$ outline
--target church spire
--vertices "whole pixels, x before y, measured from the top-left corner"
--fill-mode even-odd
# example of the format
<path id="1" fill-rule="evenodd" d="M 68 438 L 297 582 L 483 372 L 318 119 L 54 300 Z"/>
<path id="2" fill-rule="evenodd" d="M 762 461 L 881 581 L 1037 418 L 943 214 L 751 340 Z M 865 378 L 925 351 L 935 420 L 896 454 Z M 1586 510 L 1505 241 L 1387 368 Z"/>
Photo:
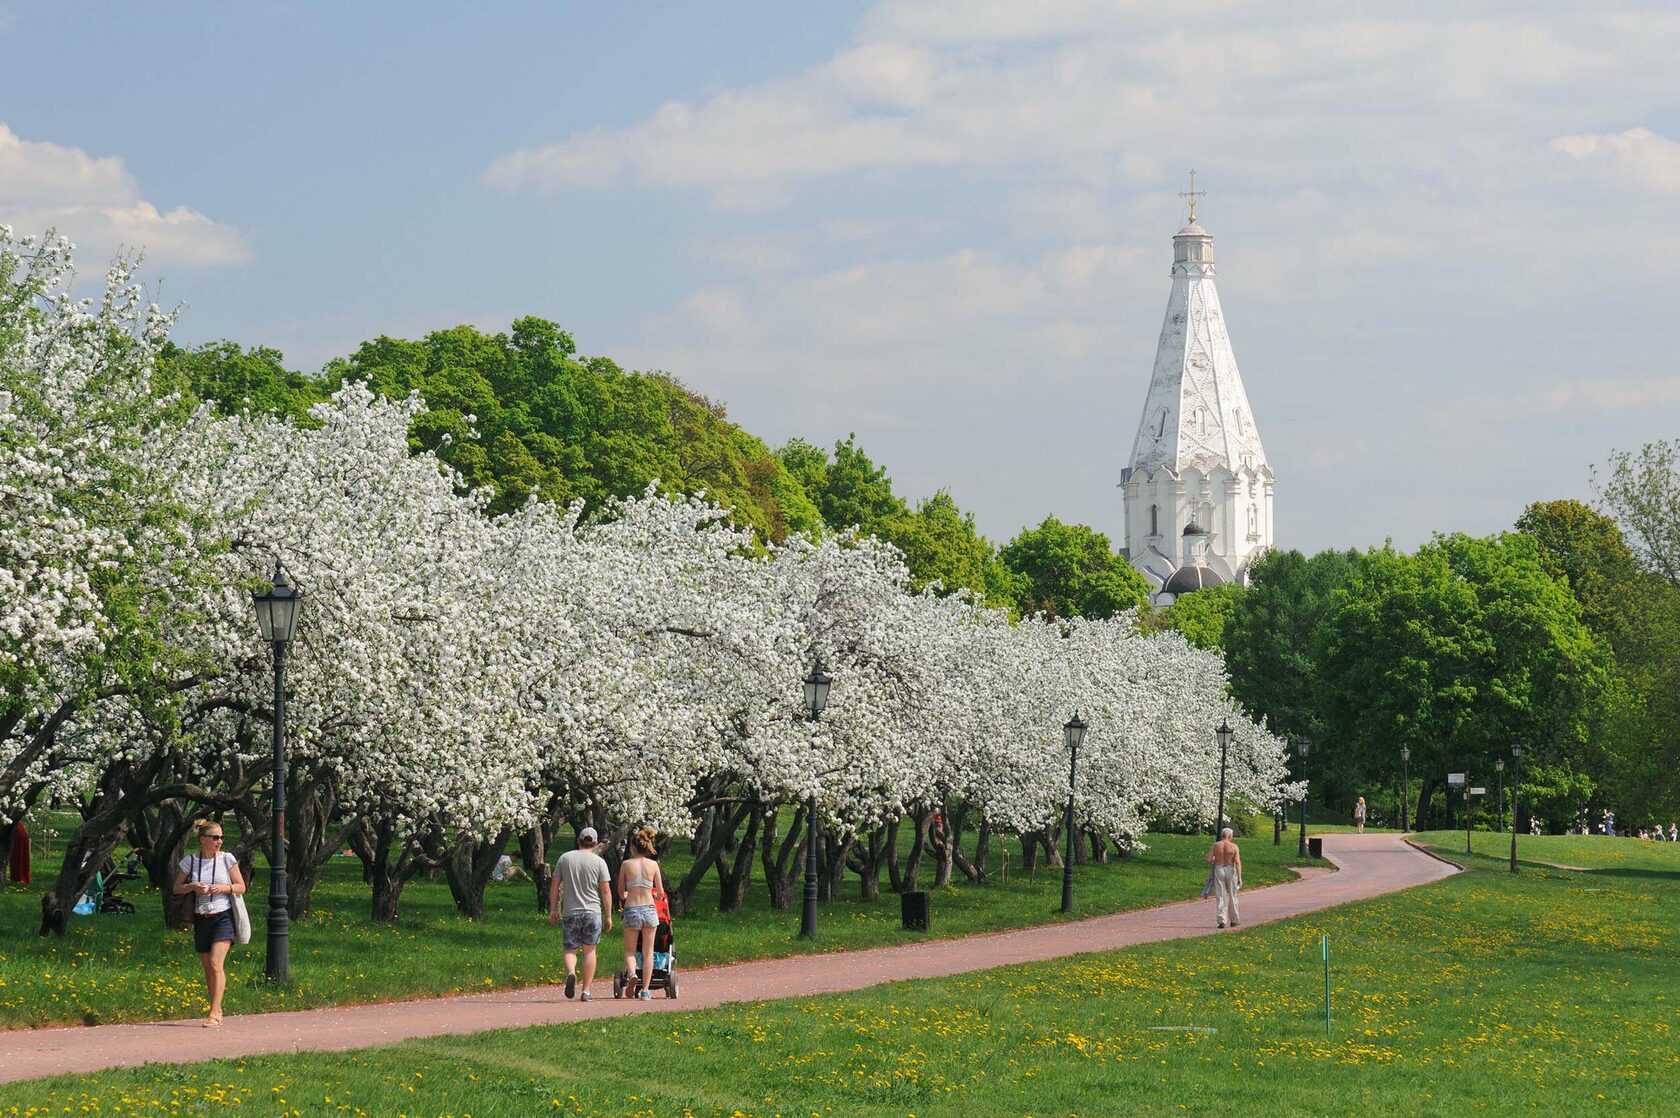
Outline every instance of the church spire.
<path id="1" fill-rule="evenodd" d="M 1211 234 L 1196 222 L 1196 208 L 1203 194 L 1192 177 L 1189 191 L 1179 193 L 1189 201 L 1189 223 L 1173 236 L 1172 285 L 1149 388 L 1122 488 L 1125 495 L 1127 552 L 1135 566 L 1161 590 L 1183 561 L 1176 545 L 1184 526 L 1195 523 L 1208 531 L 1207 565 L 1226 580 L 1244 580 L 1249 558 L 1272 543 L 1272 476 L 1239 372 L 1218 295 Z"/>

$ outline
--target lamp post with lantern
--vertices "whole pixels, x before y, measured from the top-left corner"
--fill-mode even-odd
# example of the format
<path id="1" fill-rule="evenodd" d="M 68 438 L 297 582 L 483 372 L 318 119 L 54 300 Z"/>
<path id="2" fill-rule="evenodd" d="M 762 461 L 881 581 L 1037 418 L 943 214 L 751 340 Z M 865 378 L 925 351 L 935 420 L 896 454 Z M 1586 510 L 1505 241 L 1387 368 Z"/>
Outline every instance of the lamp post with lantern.
<path id="1" fill-rule="evenodd" d="M 1503 779 L 1503 773 L 1505 769 L 1505 762 L 1503 758 L 1496 758 L 1495 762 L 1496 776 L 1496 832 L 1503 830 L 1504 814 Z M 1513 817 L 1513 828 L 1516 823 Z"/>
<path id="2" fill-rule="evenodd" d="M 1403 782 L 1401 804 L 1401 832 L 1409 831 L 1409 761 L 1410 751 L 1408 746 L 1401 746 L 1400 753 L 1402 764 L 1402 778 Z"/>
<path id="3" fill-rule="evenodd" d="M 271 981 L 289 983 L 289 923 L 285 842 L 285 811 L 286 773 L 284 715 L 285 706 L 284 675 L 287 647 L 294 636 L 304 594 L 289 584 L 277 559 L 271 588 L 251 594 L 260 633 L 271 645 L 274 675 L 273 722 L 273 796 L 271 874 L 267 916 L 267 954 L 264 973 Z"/>
<path id="4" fill-rule="evenodd" d="M 1303 786 L 1300 813 L 1298 856 L 1303 858 L 1307 856 L 1306 812 L 1307 792 L 1307 759 L 1310 753 L 1311 741 L 1307 735 L 1301 735 L 1296 742 L 1298 754 L 1301 761 Z"/>
<path id="5" fill-rule="evenodd" d="M 1065 742 L 1069 752 L 1070 764 L 1069 790 L 1066 804 L 1065 819 L 1066 836 L 1061 907 L 1061 913 L 1071 913 L 1073 909 L 1073 852 L 1074 804 L 1077 758 L 1088 728 L 1081 716 L 1076 712 L 1070 721 L 1064 724 Z"/>
<path id="6" fill-rule="evenodd" d="M 818 858 L 818 807 L 816 794 L 814 790 L 809 800 L 807 826 L 808 830 L 803 905 L 800 938 L 815 940 L 817 936 L 818 890 L 817 866 Z M 814 660 L 812 670 L 803 681 L 805 709 L 808 721 L 816 723 L 826 706 L 833 680 L 819 657 Z"/>
<path id="7" fill-rule="evenodd" d="M 1511 845 L 1509 870 L 1512 875 L 1518 873 L 1517 854 L 1517 791 L 1520 780 L 1520 764 L 1523 748 L 1520 743 L 1513 743 L 1511 747 L 1514 767 L 1513 778 Z"/>
<path id="8" fill-rule="evenodd" d="M 1234 738 L 1234 730 L 1229 726 L 1228 719 L 1223 719 L 1216 732 L 1221 751 L 1220 778 L 1216 819 L 1214 830 L 1216 840 L 1220 837 L 1225 818 L 1225 797 L 1228 750 Z"/>

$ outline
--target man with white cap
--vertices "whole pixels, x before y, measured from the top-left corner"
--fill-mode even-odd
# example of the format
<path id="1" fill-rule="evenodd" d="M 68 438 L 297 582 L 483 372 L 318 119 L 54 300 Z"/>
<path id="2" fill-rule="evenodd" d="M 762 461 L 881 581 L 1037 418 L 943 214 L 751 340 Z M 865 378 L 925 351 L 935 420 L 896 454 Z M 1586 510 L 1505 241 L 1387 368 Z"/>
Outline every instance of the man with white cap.
<path id="1" fill-rule="evenodd" d="M 1226 827 L 1220 833 L 1220 839 L 1211 848 L 1205 860 L 1213 867 L 1213 886 L 1216 902 L 1217 928 L 1236 927 L 1239 922 L 1237 895 L 1242 879 L 1242 868 L 1240 850 L 1234 841 L 1232 828 Z"/>
<path id="2" fill-rule="evenodd" d="M 566 973 L 565 994 L 569 999 L 576 993 L 578 956 L 581 951 L 583 963 L 581 1001 L 592 999 L 591 987 L 596 968 L 596 947 L 603 932 L 612 930 L 612 904 L 611 877 L 608 865 L 595 851 L 599 833 L 592 827 L 584 827 L 578 834 L 578 848 L 563 854 L 557 861 L 550 880 L 549 913 L 550 924 L 562 924 Z"/>

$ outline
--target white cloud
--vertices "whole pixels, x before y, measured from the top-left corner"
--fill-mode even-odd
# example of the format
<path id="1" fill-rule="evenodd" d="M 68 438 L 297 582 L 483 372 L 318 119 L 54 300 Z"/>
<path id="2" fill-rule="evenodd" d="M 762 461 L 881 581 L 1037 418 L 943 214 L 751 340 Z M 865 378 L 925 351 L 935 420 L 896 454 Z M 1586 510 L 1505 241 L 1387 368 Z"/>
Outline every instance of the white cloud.
<path id="1" fill-rule="evenodd" d="M 239 231 L 184 205 L 165 211 L 140 196 L 139 185 L 118 157 L 93 157 L 81 149 L 49 142 L 24 140 L 0 122 L 0 218 L 23 234 L 54 228 L 96 258 L 124 248 L 143 249 L 153 263 L 186 267 L 215 266 L 242 262 L 250 258 L 250 248 Z"/>
<path id="2" fill-rule="evenodd" d="M 1579 160 L 1611 164 L 1632 174 L 1640 184 L 1652 190 L 1668 193 L 1680 192 L 1680 144 L 1641 127 L 1618 133 L 1586 133 L 1562 136 L 1551 141 L 1551 150 Z"/>
<path id="3" fill-rule="evenodd" d="M 769 437 L 856 430 L 905 483 L 953 484 L 991 532 L 1007 536 L 1055 499 L 1109 529 L 1117 512 L 1110 486 L 1134 428 L 1167 290 L 1169 235 L 1182 219 L 1183 170 L 1202 169 L 1202 221 L 1217 233 L 1222 295 L 1259 422 L 1281 477 L 1280 508 L 1297 544 L 1418 540 L 1442 525 L 1497 531 L 1462 494 L 1461 476 L 1516 477 L 1509 487 L 1569 492 L 1601 451 L 1568 430 L 1583 415 L 1599 424 L 1592 438 L 1632 443 L 1680 416 L 1680 395 L 1658 370 L 1676 333 L 1651 311 L 1680 273 L 1680 238 L 1659 195 L 1680 188 L 1679 146 L 1645 129 L 1610 135 L 1594 129 L 1665 119 L 1680 13 L 1621 1 L 1468 6 L 1436 0 L 1384 9 L 1313 0 L 1287 6 L 1235 0 L 1190 21 L 1179 7 L 1071 0 L 883 0 L 825 60 L 665 104 L 626 125 L 539 138 L 488 167 L 485 181 L 510 191 L 567 192 L 610 186 L 699 195 L 721 210 L 786 208 L 781 214 L 713 219 L 730 237 L 709 255 L 725 269 L 649 315 L 612 351 L 677 372 Z M 1071 439 L 1091 461 L 1087 479 L 1030 465 Z M 1559 175 L 1569 163 L 1645 183 L 1606 207 L 1596 174 Z M 1613 359 L 1624 379 L 1574 380 Z M 1019 453 L 997 454 L 998 439 L 1020 439 Z M 1605 251 L 1637 238 L 1639 257 Z"/>

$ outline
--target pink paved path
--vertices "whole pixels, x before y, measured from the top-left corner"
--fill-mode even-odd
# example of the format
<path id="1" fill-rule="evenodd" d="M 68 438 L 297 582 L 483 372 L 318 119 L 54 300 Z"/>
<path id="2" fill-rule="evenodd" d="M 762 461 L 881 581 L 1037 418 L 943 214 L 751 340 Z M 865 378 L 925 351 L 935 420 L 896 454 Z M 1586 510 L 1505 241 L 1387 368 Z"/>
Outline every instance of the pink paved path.
<path id="1" fill-rule="evenodd" d="M 386 1044 L 410 1038 L 469 1033 L 496 1028 L 572 1022 L 582 1019 L 703 1008 L 722 1004 L 854 990 L 896 980 L 934 977 L 1156 941 L 1214 934 L 1212 902 L 1198 900 L 1058 925 L 894 947 L 726 965 L 681 972 L 681 999 L 657 996 L 650 1002 L 612 999 L 610 978 L 596 983 L 597 998 L 588 1004 L 567 1000 L 558 986 L 405 1002 L 230 1017 L 214 1034 L 192 1021 L 0 1032 L 0 1082 L 161 1062 L 195 1062 L 212 1050 L 219 1057 L 304 1050 L 336 1051 Z M 1243 893 L 1240 901 L 1244 927 L 1262 924 L 1439 880 L 1457 869 L 1411 847 L 1395 834 L 1324 834 L 1325 855 L 1341 870 L 1306 869 L 1301 880 Z"/>

